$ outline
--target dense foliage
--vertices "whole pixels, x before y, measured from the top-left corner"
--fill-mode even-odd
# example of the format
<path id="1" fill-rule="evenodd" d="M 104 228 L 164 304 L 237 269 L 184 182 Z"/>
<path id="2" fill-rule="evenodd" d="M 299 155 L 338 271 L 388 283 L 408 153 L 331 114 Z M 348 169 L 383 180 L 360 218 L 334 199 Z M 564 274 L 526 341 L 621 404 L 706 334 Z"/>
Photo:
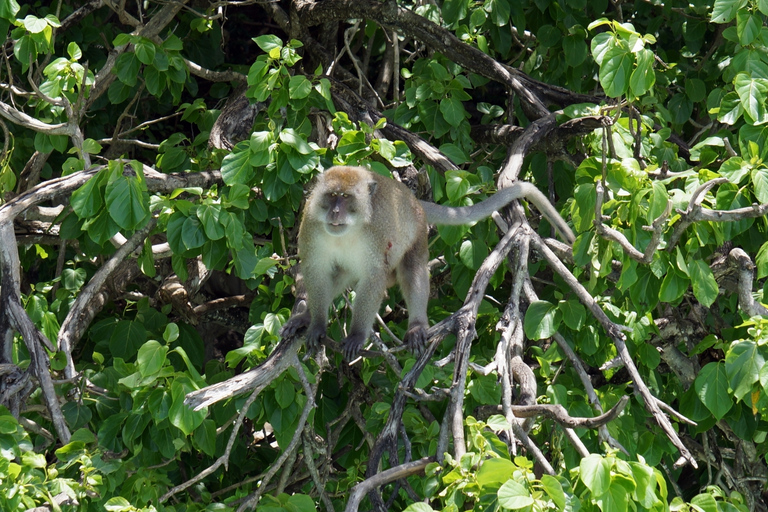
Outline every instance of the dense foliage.
<path id="1" fill-rule="evenodd" d="M 635 1 L 581 0 L 353 0 L 76 2 L 0 0 L 0 33 L 6 34 L 0 77 L 0 275 L 0 510 L 98 511 L 374 510 L 647 510 L 764 511 L 768 481 L 768 280 L 768 37 L 766 0 Z M 438 227 L 430 232 L 432 287 L 430 345 L 420 358 L 399 347 L 408 320 L 398 290 L 392 289 L 365 358 L 348 365 L 333 343 L 316 355 L 278 334 L 300 292 L 295 239 L 304 190 L 316 174 L 336 164 L 362 165 L 405 182 L 422 198 L 454 205 L 474 204 L 517 179 L 533 182 L 551 199 L 578 237 L 572 247 L 562 243 L 531 205 L 517 206 L 472 227 Z M 328 335 L 342 339 L 353 293 L 335 301 Z"/>

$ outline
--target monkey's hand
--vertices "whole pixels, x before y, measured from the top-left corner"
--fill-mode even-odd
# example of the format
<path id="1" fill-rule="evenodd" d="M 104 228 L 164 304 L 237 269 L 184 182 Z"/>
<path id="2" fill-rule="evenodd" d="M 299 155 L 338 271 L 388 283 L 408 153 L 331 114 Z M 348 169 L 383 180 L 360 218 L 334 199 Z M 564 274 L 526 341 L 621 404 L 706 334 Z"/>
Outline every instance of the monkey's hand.
<path id="1" fill-rule="evenodd" d="M 279 335 L 284 338 L 292 338 L 305 329 L 309 324 L 311 318 L 309 312 L 305 310 L 305 312 L 293 316 L 280 328 Z"/>
<path id="2" fill-rule="evenodd" d="M 413 325 L 406 333 L 404 337 L 404 341 L 411 352 L 418 356 L 422 354 L 426 347 L 427 337 L 427 331 L 423 325 Z"/>
<path id="3" fill-rule="evenodd" d="M 314 353 L 320 350 L 323 344 L 326 337 L 326 329 L 324 325 L 320 325 L 316 326 L 310 325 L 309 329 L 306 336 L 306 343 L 307 349 L 310 353 Z"/>
<path id="4" fill-rule="evenodd" d="M 343 340 L 342 345 L 342 350 L 343 356 L 346 361 L 353 361 L 357 356 L 364 343 L 367 338 L 366 334 L 360 333 L 358 334 L 352 333 Z"/>

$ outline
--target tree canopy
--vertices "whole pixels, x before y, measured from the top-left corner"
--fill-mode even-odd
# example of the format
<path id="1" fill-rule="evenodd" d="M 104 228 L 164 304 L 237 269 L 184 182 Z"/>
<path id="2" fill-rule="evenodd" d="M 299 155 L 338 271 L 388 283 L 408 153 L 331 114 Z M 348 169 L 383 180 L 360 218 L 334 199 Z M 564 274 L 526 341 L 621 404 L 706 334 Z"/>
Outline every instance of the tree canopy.
<path id="1" fill-rule="evenodd" d="M 768 223 L 768 2 L 761 0 L 634 1 L 608 0 L 257 0 L 34 1 L 0 0 L 0 32 L 6 34 L 0 77 L 0 336 L 0 510 L 196 511 L 435 510 L 768 511 L 768 422 Z M 408 315 L 398 288 L 391 289 L 361 359 L 344 361 L 337 342 L 345 336 L 353 292 L 334 300 L 325 349 L 308 353 L 300 337 L 280 339 L 280 327 L 306 304 L 295 242 L 303 198 L 314 176 L 335 165 L 361 165 L 405 184 L 421 199 L 457 206 L 477 203 L 521 179 L 532 183 L 547 196 L 577 237 L 567 244 L 533 205 L 521 200 L 474 226 L 439 226 L 429 229 L 431 283 L 429 345 L 416 356 L 403 347 Z"/>

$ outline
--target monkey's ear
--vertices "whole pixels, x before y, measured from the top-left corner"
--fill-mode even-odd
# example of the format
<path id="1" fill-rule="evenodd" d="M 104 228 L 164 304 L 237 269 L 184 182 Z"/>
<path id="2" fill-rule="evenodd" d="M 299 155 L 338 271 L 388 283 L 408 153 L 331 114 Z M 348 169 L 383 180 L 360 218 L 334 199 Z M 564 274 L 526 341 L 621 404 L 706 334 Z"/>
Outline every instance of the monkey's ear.
<path id="1" fill-rule="evenodd" d="M 371 181 L 368 183 L 369 191 L 369 195 L 373 195 L 378 185 L 379 184 L 375 181 Z"/>

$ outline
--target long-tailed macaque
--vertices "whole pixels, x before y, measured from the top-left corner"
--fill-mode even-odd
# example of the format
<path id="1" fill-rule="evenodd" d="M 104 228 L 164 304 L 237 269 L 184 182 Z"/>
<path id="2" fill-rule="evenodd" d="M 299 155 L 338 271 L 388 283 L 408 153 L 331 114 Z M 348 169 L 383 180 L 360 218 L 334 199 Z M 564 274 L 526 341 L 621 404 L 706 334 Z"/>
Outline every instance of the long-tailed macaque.
<path id="1" fill-rule="evenodd" d="M 405 185 L 360 167 L 337 166 L 320 175 L 306 203 L 298 234 L 298 247 L 307 295 L 308 311 L 290 318 L 281 331 L 281 336 L 292 336 L 308 325 L 307 345 L 310 350 L 316 350 L 326 335 L 329 308 L 333 300 L 349 287 L 356 292 L 350 329 L 342 348 L 344 357 L 349 361 L 354 358 L 368 337 L 387 288 L 398 282 L 405 299 L 409 314 L 409 325 L 404 340 L 413 351 L 420 352 L 425 345 L 428 325 L 427 306 L 429 295 L 427 224 L 460 225 L 472 223 L 487 217 L 514 200 L 525 197 L 533 202 L 567 242 L 572 243 L 574 238 L 572 231 L 543 194 L 532 183 L 520 182 L 501 190 L 481 203 L 465 207 L 450 207 L 419 201 Z"/>

